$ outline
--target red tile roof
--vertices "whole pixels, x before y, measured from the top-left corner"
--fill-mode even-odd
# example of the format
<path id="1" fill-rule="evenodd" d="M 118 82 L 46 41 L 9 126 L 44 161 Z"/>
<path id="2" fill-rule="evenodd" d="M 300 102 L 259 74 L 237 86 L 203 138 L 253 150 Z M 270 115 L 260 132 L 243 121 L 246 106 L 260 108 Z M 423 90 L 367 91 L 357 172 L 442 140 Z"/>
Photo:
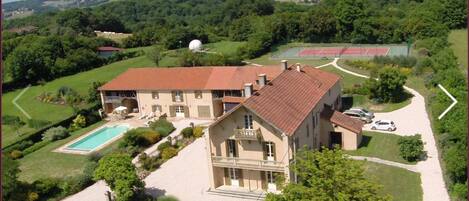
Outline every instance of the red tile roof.
<path id="1" fill-rule="evenodd" d="M 254 83 L 254 89 L 258 88 L 256 82 L 258 74 L 266 73 L 269 81 L 281 73 L 280 64 L 273 66 L 265 66 L 261 67 L 247 66 L 229 67 L 223 66 L 201 67 L 195 67 L 151 68 L 132 68 L 123 73 L 98 89 L 103 90 L 187 90 L 239 90 L 243 89 L 245 83 Z"/>
<path id="2" fill-rule="evenodd" d="M 362 128 L 364 124 L 363 122 L 357 119 L 352 118 L 338 111 L 333 111 L 329 109 L 325 109 L 321 114 L 321 117 L 329 121 L 342 127 L 355 133 L 358 134 L 362 132 Z"/>
<path id="3" fill-rule="evenodd" d="M 103 47 L 98 47 L 98 51 L 121 51 L 124 49 L 108 46 L 101 46 Z"/>
<path id="4" fill-rule="evenodd" d="M 329 89 L 339 82 L 340 77 L 332 73 L 309 67 L 303 67 L 299 73 L 296 69 L 290 68 L 279 75 L 268 84 L 242 103 L 246 107 L 268 122 L 288 135 L 293 135 L 296 130 Z"/>

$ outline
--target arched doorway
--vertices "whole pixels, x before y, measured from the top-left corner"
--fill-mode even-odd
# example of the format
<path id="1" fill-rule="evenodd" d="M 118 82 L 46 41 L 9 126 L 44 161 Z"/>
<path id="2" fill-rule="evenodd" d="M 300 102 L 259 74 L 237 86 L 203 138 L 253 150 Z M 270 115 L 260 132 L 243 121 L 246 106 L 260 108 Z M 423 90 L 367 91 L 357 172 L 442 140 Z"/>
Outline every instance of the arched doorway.
<path id="1" fill-rule="evenodd" d="M 138 104 L 137 100 L 134 99 L 130 99 L 126 98 L 124 99 L 123 99 L 121 103 L 122 103 L 123 106 L 127 107 L 128 111 L 128 113 L 132 113 L 135 108 L 138 108 Z"/>

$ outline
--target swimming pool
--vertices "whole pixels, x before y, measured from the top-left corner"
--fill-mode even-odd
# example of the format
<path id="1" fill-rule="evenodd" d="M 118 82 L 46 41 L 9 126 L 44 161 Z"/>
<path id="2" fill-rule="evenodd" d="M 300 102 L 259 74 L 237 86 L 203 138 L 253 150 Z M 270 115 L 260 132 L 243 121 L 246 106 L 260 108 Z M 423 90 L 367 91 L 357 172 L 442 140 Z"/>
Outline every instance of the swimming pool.
<path id="1" fill-rule="evenodd" d="M 107 126 L 99 129 L 90 134 L 83 138 L 67 146 L 66 149 L 71 150 L 83 151 L 90 152 L 102 146 L 121 135 L 129 129 L 129 125 L 117 125 L 113 126 Z"/>

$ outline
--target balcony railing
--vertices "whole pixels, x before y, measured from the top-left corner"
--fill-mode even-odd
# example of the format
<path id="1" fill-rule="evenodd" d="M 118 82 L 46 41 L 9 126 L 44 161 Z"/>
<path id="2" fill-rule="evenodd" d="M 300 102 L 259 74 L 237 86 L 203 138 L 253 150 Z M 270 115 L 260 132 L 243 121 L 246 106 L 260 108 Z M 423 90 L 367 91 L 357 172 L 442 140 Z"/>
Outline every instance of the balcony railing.
<path id="1" fill-rule="evenodd" d="M 265 160 L 244 159 L 232 157 L 230 157 L 212 156 L 212 162 L 213 166 L 221 167 L 236 168 L 242 168 L 255 170 L 270 171 L 283 171 L 285 166 L 282 162 Z"/>
<path id="2" fill-rule="evenodd" d="M 260 129 L 246 129 L 242 128 L 244 129 L 234 129 L 234 133 L 235 139 L 240 140 L 258 140 L 262 139 L 262 137 Z"/>

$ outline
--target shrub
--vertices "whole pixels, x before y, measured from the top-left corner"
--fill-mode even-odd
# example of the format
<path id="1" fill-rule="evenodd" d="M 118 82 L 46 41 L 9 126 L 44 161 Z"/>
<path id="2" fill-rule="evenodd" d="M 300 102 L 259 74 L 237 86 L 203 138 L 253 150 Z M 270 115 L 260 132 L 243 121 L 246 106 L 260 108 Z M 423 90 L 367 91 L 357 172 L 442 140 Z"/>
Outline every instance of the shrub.
<path id="1" fill-rule="evenodd" d="M 150 124 L 150 128 L 151 128 L 159 133 L 162 137 L 166 137 L 167 136 L 172 132 L 176 129 L 175 128 L 173 124 L 164 118 L 159 118 L 158 120 L 153 122 Z"/>
<path id="2" fill-rule="evenodd" d="M 162 142 L 159 146 L 158 144 L 157 150 L 161 152 L 163 151 L 161 150 L 167 149 L 165 148 L 171 147 L 171 142 L 167 141 L 163 143 Z"/>
<path id="3" fill-rule="evenodd" d="M 421 134 L 417 134 L 413 136 L 406 136 L 399 139 L 398 144 L 399 144 L 400 156 L 404 158 L 405 160 L 410 161 L 415 161 L 419 159 L 424 153 L 423 148 L 424 148 L 423 143 L 421 139 Z"/>
<path id="4" fill-rule="evenodd" d="M 157 127 L 153 129 L 154 131 L 158 132 L 161 136 L 162 137 L 167 137 L 172 131 L 167 128 L 161 127 Z"/>
<path id="5" fill-rule="evenodd" d="M 28 194 L 27 201 L 35 201 L 39 200 L 39 195 L 35 192 L 28 192 Z"/>
<path id="6" fill-rule="evenodd" d="M 16 123 L 21 122 L 24 124 L 18 116 L 5 115 L 3 116 L 2 117 L 2 124 L 7 125 L 12 125 Z"/>
<path id="7" fill-rule="evenodd" d="M 164 148 L 161 154 L 163 160 L 167 160 L 177 155 L 178 152 L 176 148 L 172 147 L 169 147 L 165 149 Z"/>
<path id="8" fill-rule="evenodd" d="M 184 128 L 181 132 L 181 134 L 186 138 L 188 138 L 192 136 L 193 134 L 193 128 L 191 127 L 188 127 Z"/>
<path id="9" fill-rule="evenodd" d="M 168 196 L 161 196 L 157 198 L 157 201 L 180 201 L 175 197 L 170 195 Z"/>
<path id="10" fill-rule="evenodd" d="M 27 155 L 40 149 L 50 143 L 50 141 L 40 141 L 29 147 L 24 150 L 23 151 L 23 155 Z"/>
<path id="11" fill-rule="evenodd" d="M 43 179 L 39 179 L 33 182 L 33 186 L 36 191 L 40 196 L 41 197 L 52 197 L 57 194 L 60 193 L 61 189 L 59 186 L 60 182 L 59 180 L 50 178 L 41 178 Z"/>
<path id="12" fill-rule="evenodd" d="M 14 150 L 10 153 L 10 157 L 13 159 L 18 159 L 22 157 L 23 157 L 23 155 L 22 151 L 18 150 Z"/>
<path id="13" fill-rule="evenodd" d="M 202 137 L 204 133 L 203 129 L 205 128 L 198 126 L 196 126 L 195 128 L 194 126 L 193 132 L 193 136 L 197 138 Z"/>
<path id="14" fill-rule="evenodd" d="M 153 171 L 157 169 L 161 164 L 161 159 L 160 161 L 158 157 L 149 157 L 147 154 L 143 153 L 139 156 L 139 161 L 141 165 L 141 166 L 144 170 Z"/>
<path id="15" fill-rule="evenodd" d="M 23 150 L 33 145 L 35 143 L 31 140 L 23 140 L 25 141 L 21 141 L 15 145 L 14 145 L 10 148 L 8 149 L 12 150 L 16 149 L 19 150 Z"/>
<path id="16" fill-rule="evenodd" d="M 57 126 L 59 127 L 54 127 L 47 130 L 43 133 L 42 141 L 43 140 L 54 141 L 58 140 L 63 139 L 69 136 L 69 133 L 66 128 L 65 128 L 61 126 Z"/>
<path id="17" fill-rule="evenodd" d="M 77 115 L 75 119 L 73 121 L 70 127 L 70 128 L 72 131 L 77 130 L 86 126 L 86 119 L 83 115 L 79 114 L 80 115 Z"/>
<path id="18" fill-rule="evenodd" d="M 124 139 L 120 145 L 122 147 L 127 147 L 131 146 L 138 147 L 147 147 L 159 141 L 160 139 L 160 134 L 157 132 L 153 130 L 146 128 L 136 128 L 138 129 L 134 129 L 127 131 L 124 135 Z"/>

